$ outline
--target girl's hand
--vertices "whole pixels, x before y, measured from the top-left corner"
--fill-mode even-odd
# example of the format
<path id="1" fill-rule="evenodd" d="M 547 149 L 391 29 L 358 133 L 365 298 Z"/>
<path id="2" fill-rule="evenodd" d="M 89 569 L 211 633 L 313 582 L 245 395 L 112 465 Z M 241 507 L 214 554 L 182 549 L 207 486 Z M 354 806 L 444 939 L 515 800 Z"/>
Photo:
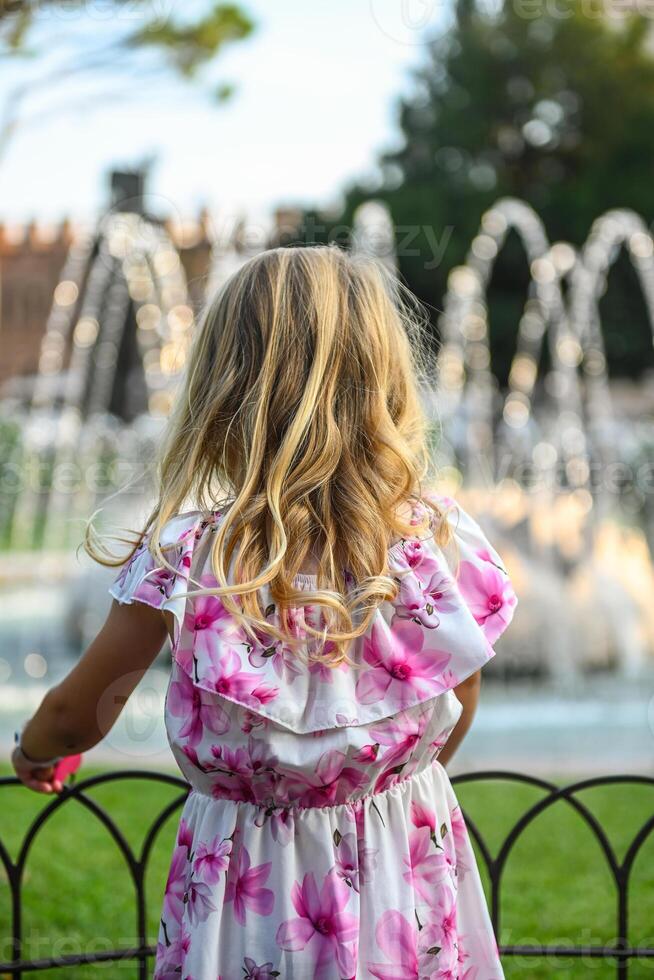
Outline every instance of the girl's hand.
<path id="1" fill-rule="evenodd" d="M 159 652 L 167 635 L 166 620 L 160 611 L 140 602 L 122 605 L 115 601 L 101 631 L 67 677 L 48 692 L 36 713 L 25 727 L 12 756 L 12 763 L 17 776 L 24 785 L 38 792 L 49 794 L 62 792 L 66 778 L 80 766 L 81 756 L 73 753 L 84 752 L 96 745 L 110 730 L 131 694 Z M 19 744 L 25 741 L 25 751 Z"/>
<path id="2" fill-rule="evenodd" d="M 60 793 L 63 788 L 63 782 L 56 776 L 55 765 L 41 767 L 37 764 L 27 762 L 19 746 L 16 746 L 12 754 L 11 760 L 16 774 L 20 781 L 27 787 L 38 792 L 47 794 Z"/>

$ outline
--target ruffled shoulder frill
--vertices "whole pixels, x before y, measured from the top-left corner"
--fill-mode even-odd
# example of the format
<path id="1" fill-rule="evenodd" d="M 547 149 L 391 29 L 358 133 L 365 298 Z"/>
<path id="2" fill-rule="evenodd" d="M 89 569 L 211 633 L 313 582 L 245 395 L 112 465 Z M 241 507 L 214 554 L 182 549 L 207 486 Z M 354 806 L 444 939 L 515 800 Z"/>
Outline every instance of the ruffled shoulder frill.
<path id="1" fill-rule="evenodd" d="M 321 628 L 320 608 L 308 602 L 292 608 L 292 625 L 297 645 L 274 640 L 269 634 L 254 643 L 226 608 L 218 595 L 185 596 L 193 566 L 191 589 L 215 587 L 208 548 L 197 547 L 208 526 L 201 514 L 183 516 L 166 528 L 175 574 L 157 567 L 146 542 L 121 573 L 111 592 L 120 602 L 140 601 L 173 611 L 179 626 L 173 649 L 175 661 L 193 685 L 299 734 L 369 723 L 397 714 L 451 690 L 484 665 L 494 654 L 492 645 L 511 621 L 517 599 L 499 557 L 476 522 L 459 506 L 443 497 L 432 500 L 451 525 L 451 542 L 443 549 L 435 544 L 433 526 L 427 527 L 430 509 L 421 503 L 416 511 L 416 535 L 393 544 L 388 553 L 388 572 L 398 583 L 398 597 L 379 606 L 367 634 L 352 642 L 347 661 L 334 668 L 315 658 L 320 653 L 306 627 Z M 269 622 L 279 625 L 278 613 L 266 587 L 261 600 Z M 312 589 L 311 576 L 300 576 L 296 582 L 300 590 Z"/>
<path id="2" fill-rule="evenodd" d="M 119 603 L 130 604 L 136 601 L 159 609 L 172 611 L 175 619 L 177 639 L 184 619 L 186 602 L 185 595 L 189 588 L 189 579 L 194 550 L 206 529 L 212 522 L 209 516 L 198 511 L 177 515 L 164 526 L 160 543 L 171 569 L 161 565 L 150 550 L 150 536 L 146 534 L 141 543 L 129 560 L 122 566 L 118 575 L 108 591 Z"/>
<path id="3" fill-rule="evenodd" d="M 512 620 L 518 601 L 501 558 L 477 522 L 452 498 L 431 496 L 427 498 L 433 502 L 448 523 L 452 533 L 450 546 L 440 549 L 443 557 L 456 578 L 458 589 L 474 619 L 490 644 L 494 644 Z M 433 530 L 433 517 L 430 525 Z"/>

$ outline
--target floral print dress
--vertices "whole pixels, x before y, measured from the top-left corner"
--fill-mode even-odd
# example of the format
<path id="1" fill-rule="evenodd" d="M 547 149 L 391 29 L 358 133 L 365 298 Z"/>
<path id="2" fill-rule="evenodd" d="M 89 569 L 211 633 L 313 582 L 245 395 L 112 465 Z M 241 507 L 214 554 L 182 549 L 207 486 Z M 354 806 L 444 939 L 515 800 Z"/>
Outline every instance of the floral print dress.
<path id="1" fill-rule="evenodd" d="M 154 975 L 157 980 L 359 980 L 499 980 L 503 974 L 470 840 L 449 778 L 437 757 L 463 710 L 452 689 L 493 656 L 492 644 L 511 620 L 516 599 L 499 558 L 475 522 L 450 501 L 443 501 L 454 529 L 454 549 L 441 550 L 425 529 L 425 505 L 415 507 L 416 535 L 391 547 L 388 557 L 389 572 L 400 582 L 398 598 L 379 607 L 368 633 L 353 643 L 348 664 L 333 669 L 316 662 L 305 624 L 319 625 L 319 611 L 309 603 L 293 609 L 293 629 L 305 641 L 300 653 L 281 642 L 253 644 L 215 596 L 184 598 L 193 580 L 212 586 L 211 543 L 221 515 L 195 512 L 178 516 L 166 525 L 164 543 L 174 543 L 174 573 L 157 566 L 145 542 L 120 573 L 110 592 L 120 602 L 138 601 L 173 611 L 176 624 L 173 665 L 165 706 L 169 744 L 191 790 L 181 818 L 164 897 Z M 315 587 L 315 579 L 307 574 L 296 579 L 301 591 Z M 268 595 L 266 614 L 274 622 L 278 614 Z"/>

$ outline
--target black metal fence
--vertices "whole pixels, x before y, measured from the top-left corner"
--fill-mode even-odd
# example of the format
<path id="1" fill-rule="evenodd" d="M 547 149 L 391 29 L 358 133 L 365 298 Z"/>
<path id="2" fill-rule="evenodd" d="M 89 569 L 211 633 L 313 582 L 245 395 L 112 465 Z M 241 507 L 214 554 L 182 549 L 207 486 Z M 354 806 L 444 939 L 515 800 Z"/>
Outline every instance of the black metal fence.
<path id="1" fill-rule="evenodd" d="M 126 771 L 90 777 L 70 787 L 44 807 L 32 822 L 23 839 L 15 861 L 11 860 L 4 842 L 0 840 L 0 861 L 5 869 L 11 897 L 11 960 L 0 964 L 0 973 L 19 979 L 26 973 L 112 961 L 135 961 L 140 980 L 148 977 L 148 964 L 154 953 L 154 947 L 148 943 L 146 909 L 145 880 L 148 864 L 158 834 L 170 816 L 184 804 L 188 790 L 186 782 L 175 776 L 145 771 Z M 34 959 L 23 958 L 22 888 L 29 852 L 41 829 L 53 814 L 73 800 L 86 807 L 104 826 L 117 845 L 127 865 L 135 891 L 136 909 L 135 935 L 137 944 L 132 948 Z M 654 946 L 631 946 L 628 940 L 628 897 L 631 874 L 637 855 L 654 828 L 654 811 L 636 833 L 620 862 L 600 822 L 577 795 L 583 790 L 615 784 L 638 784 L 654 787 L 654 778 L 634 775 L 598 777 L 559 787 L 548 781 L 512 772 L 490 771 L 461 775 L 452 779 L 454 784 L 501 780 L 521 783 L 540 789 L 545 795 L 523 813 L 507 834 L 494 857 L 477 825 L 464 813 L 469 832 L 476 843 L 490 882 L 490 909 L 496 936 L 500 931 L 502 881 L 508 858 L 516 843 L 535 818 L 559 801 L 565 801 L 586 823 L 598 842 L 615 884 L 616 908 L 616 941 L 606 945 L 500 945 L 501 957 L 555 957 L 614 961 L 617 978 L 627 978 L 632 960 L 654 959 Z M 112 818 L 86 791 L 116 780 L 147 780 L 169 785 L 180 791 L 153 819 L 139 852 L 134 851 Z M 14 777 L 0 778 L 0 789 L 18 784 Z"/>
<path id="2" fill-rule="evenodd" d="M 620 775 L 591 778 L 561 787 L 547 781 L 521 774 L 498 771 L 490 771 L 462 775 L 451 780 L 458 784 L 489 780 L 510 780 L 542 789 L 547 794 L 524 812 L 507 834 L 496 855 L 492 856 L 482 835 L 473 821 L 464 813 L 469 832 L 477 844 L 488 871 L 491 891 L 490 898 L 491 917 L 496 935 L 500 935 L 501 889 L 502 879 L 509 855 L 521 835 L 537 816 L 562 799 L 572 807 L 586 823 L 597 840 L 609 868 L 616 890 L 616 941 L 606 945 L 499 945 L 502 957 L 513 956 L 583 958 L 613 960 L 616 965 L 616 975 L 619 980 L 629 977 L 630 960 L 654 958 L 654 946 L 630 946 L 628 939 L 628 902 L 631 874 L 637 855 L 654 828 L 654 810 L 632 839 L 621 862 L 618 858 L 605 831 L 590 809 L 578 797 L 579 792 L 597 787 L 619 784 L 636 784 L 654 787 L 654 778 L 635 775 Z M 654 895 L 651 907 L 654 913 Z"/>

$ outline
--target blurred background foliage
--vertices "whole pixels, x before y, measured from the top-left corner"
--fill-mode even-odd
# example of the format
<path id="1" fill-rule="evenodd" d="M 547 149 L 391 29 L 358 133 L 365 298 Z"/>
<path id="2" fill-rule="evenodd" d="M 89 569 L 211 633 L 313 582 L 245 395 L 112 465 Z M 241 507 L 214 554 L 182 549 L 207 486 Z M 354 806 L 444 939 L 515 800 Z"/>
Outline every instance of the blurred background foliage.
<path id="1" fill-rule="evenodd" d="M 86 0 L 12 0 L 0 4 L 0 63 L 19 60 L 42 69 L 29 74 L 4 101 L 4 116 L 0 120 L 0 159 L 5 152 L 17 128 L 37 123 L 42 113 L 31 111 L 30 103 L 43 92 L 55 97 L 59 88 L 62 97 L 55 106 L 58 112 L 72 113 L 89 101 L 127 99 L 138 96 L 145 84 L 171 79 L 191 81 L 211 100 L 220 103 L 231 96 L 234 85 L 221 78 L 216 79 L 210 71 L 217 57 L 229 43 L 247 38 L 254 29 L 254 22 L 240 6 L 231 3 L 211 2 L 198 12 L 167 4 L 161 6 L 140 0 L 110 0 L 102 5 L 99 16 L 79 17 L 72 24 L 70 18 L 77 10 L 85 12 Z M 79 82 L 78 97 L 72 100 L 68 86 L 71 81 Z M 90 86 L 99 76 L 102 81 L 100 89 Z M 132 16 L 120 17 L 125 10 Z"/>
<path id="2" fill-rule="evenodd" d="M 555 4 L 506 3 L 493 13 L 473 0 L 458 0 L 450 28 L 424 45 L 423 63 L 415 70 L 410 91 L 397 105 L 401 145 L 380 155 L 376 177 L 349 186 L 341 213 L 306 212 L 303 235 L 319 242 L 339 238 L 339 226 L 350 225 L 356 207 L 371 196 L 388 203 L 396 226 L 400 269 L 408 284 L 436 315 L 442 304 L 448 271 L 461 262 L 478 229 L 480 216 L 499 197 L 515 195 L 538 210 L 551 241 L 565 240 L 580 248 L 594 220 L 607 209 L 626 206 L 648 217 L 654 210 L 652 163 L 654 156 L 654 43 L 650 18 L 637 14 L 614 20 L 602 10 L 570 0 Z M 654 354 L 640 290 L 627 258 L 617 260 L 601 308 L 610 375 L 636 377 L 654 366 Z M 497 262 L 489 296 L 493 372 L 504 385 L 515 345 L 515 333 L 530 276 L 524 254 L 515 235 L 511 235 Z M 434 264 L 434 232 L 439 248 Z"/>

